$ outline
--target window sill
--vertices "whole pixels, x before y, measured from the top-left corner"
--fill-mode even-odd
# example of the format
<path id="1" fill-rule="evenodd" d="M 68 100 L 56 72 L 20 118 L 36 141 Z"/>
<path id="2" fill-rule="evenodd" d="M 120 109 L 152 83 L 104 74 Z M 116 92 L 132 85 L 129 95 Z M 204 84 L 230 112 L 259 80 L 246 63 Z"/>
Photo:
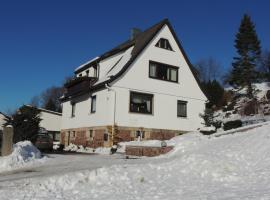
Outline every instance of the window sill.
<path id="1" fill-rule="evenodd" d="M 189 119 L 188 118 L 187 116 L 177 116 L 177 118 L 185 119 Z"/>
<path id="2" fill-rule="evenodd" d="M 173 83 L 179 84 L 179 82 L 177 81 L 173 81 L 161 79 L 149 76 L 150 80 L 151 79 L 162 81 Z"/>
<path id="3" fill-rule="evenodd" d="M 151 113 L 145 113 L 137 112 L 129 111 L 129 114 L 139 114 L 144 115 L 153 116 L 155 114 Z"/>

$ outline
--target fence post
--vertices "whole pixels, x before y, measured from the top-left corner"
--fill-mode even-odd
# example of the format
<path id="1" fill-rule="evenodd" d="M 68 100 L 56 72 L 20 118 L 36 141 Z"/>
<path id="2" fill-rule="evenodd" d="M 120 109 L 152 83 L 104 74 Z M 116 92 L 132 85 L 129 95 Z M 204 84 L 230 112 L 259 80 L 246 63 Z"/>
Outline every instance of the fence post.
<path id="1" fill-rule="evenodd" d="M 2 148 L 1 150 L 2 156 L 7 156 L 11 154 L 12 153 L 13 139 L 13 127 L 11 125 L 7 125 L 9 126 L 4 127 L 2 140 Z"/>

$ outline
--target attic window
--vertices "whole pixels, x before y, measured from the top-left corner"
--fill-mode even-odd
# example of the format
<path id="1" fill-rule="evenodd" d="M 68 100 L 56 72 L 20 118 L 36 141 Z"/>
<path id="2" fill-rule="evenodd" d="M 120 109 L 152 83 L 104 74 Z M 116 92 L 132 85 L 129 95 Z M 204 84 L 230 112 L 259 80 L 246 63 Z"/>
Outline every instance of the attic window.
<path id="1" fill-rule="evenodd" d="M 172 51 L 173 51 L 171 46 L 168 40 L 164 38 L 161 38 L 157 43 L 155 46 L 161 48 L 166 49 Z"/>

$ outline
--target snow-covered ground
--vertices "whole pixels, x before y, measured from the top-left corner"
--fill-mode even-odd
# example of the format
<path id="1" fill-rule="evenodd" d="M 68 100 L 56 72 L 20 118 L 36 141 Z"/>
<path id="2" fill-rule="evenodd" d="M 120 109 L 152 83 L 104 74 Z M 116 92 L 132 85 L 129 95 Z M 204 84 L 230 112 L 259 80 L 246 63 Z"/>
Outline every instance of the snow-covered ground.
<path id="1" fill-rule="evenodd" d="M 71 143 L 70 145 L 64 148 L 64 151 L 77 152 L 82 153 L 86 153 L 93 154 L 93 153 L 97 154 L 101 154 L 108 155 L 110 154 L 110 149 L 112 148 L 106 147 L 100 147 L 93 149 L 95 148 L 85 147 L 81 146 L 83 145 L 78 145 L 80 146 Z"/>
<path id="2" fill-rule="evenodd" d="M 9 180 L 2 181 L 0 176 L 0 199 L 44 199 L 98 199 L 102 200 L 127 199 L 142 199 L 146 200 L 159 199 L 185 199 L 189 200 L 198 199 L 270 199 L 270 123 L 265 123 L 258 127 L 248 130 L 241 130 L 233 134 L 223 135 L 219 137 L 211 136 L 204 136 L 198 133 L 191 133 L 176 137 L 169 141 L 167 141 L 168 145 L 175 145 L 175 148 L 169 153 L 156 158 L 144 158 L 132 161 L 133 163 L 125 164 L 122 158 L 118 164 L 110 166 L 105 164 L 102 165 L 103 167 L 92 170 L 90 161 L 89 164 L 89 169 L 79 170 L 73 169 L 73 171 L 25 179 L 9 181 Z M 65 162 L 66 168 L 72 168 L 81 163 L 77 160 L 70 159 L 69 164 Z M 97 158 L 104 157 L 111 158 L 111 156 L 99 155 L 93 155 Z M 90 159 L 92 155 L 85 155 L 85 160 Z"/>

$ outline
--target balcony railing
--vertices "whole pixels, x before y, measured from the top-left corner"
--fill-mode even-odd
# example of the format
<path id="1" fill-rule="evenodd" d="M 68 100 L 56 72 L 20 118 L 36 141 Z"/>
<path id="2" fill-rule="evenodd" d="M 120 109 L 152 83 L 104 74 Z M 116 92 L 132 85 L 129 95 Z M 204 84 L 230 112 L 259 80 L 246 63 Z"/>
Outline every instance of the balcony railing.
<path id="1" fill-rule="evenodd" d="M 84 76 L 86 77 L 76 77 L 76 78 L 69 81 L 64 85 L 66 90 L 65 93 L 65 97 L 72 96 L 80 93 L 86 90 L 90 89 L 90 88 L 97 80 L 97 78 L 93 77 L 88 77 Z"/>

